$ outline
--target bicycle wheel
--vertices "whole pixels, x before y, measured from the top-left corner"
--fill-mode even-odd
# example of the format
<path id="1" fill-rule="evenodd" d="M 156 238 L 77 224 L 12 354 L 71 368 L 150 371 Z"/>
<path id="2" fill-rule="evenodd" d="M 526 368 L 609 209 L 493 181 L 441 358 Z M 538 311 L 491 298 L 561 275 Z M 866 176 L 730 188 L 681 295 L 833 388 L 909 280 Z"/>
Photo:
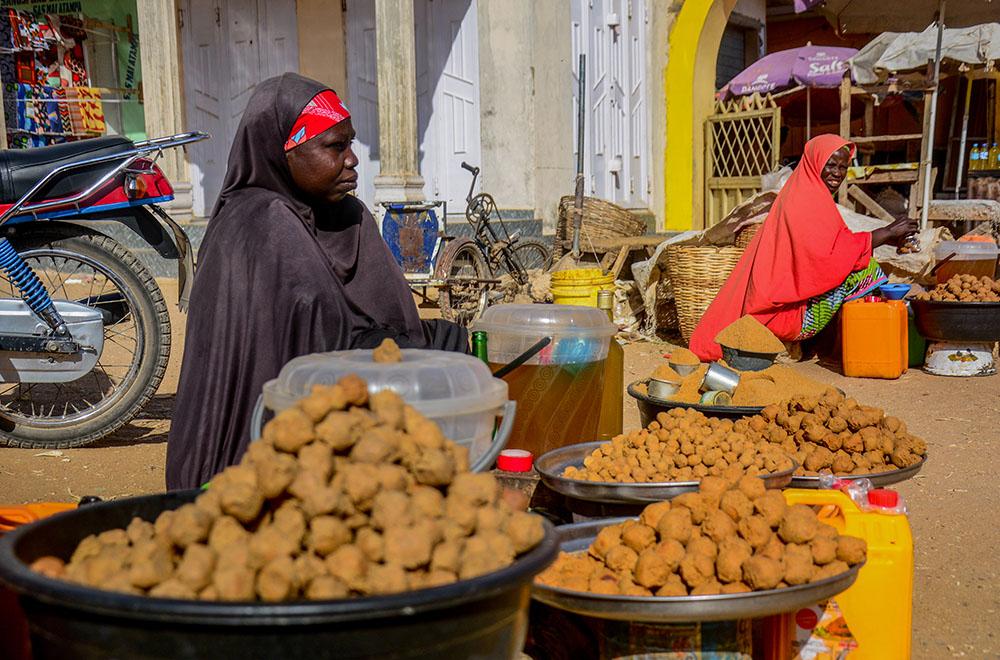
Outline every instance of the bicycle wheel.
<path id="1" fill-rule="evenodd" d="M 439 291 L 438 299 L 443 318 L 461 325 L 466 326 L 481 315 L 487 306 L 489 286 L 479 280 L 490 278 L 491 274 L 485 259 L 476 244 L 470 240 L 464 239 L 450 243 L 440 258 L 436 271 L 436 277 L 447 284 Z"/>
<path id="2" fill-rule="evenodd" d="M 513 252 L 516 258 L 526 271 L 539 270 L 548 270 L 552 264 L 552 254 L 548 247 L 541 241 L 532 239 L 518 240 L 513 249 Z"/>
<path id="3" fill-rule="evenodd" d="M 88 230 L 55 223 L 23 230 L 10 237 L 10 241 L 43 282 L 53 298 L 68 300 L 103 300 L 109 315 L 104 328 L 104 349 L 93 371 L 70 383 L 0 383 L 0 446 L 48 448 L 83 446 L 108 435 L 133 419 L 155 392 L 164 375 L 169 357 L 171 337 L 168 311 L 161 292 L 149 271 L 128 251 L 111 238 Z M 0 297 L 19 297 L 6 277 L 0 276 Z"/>

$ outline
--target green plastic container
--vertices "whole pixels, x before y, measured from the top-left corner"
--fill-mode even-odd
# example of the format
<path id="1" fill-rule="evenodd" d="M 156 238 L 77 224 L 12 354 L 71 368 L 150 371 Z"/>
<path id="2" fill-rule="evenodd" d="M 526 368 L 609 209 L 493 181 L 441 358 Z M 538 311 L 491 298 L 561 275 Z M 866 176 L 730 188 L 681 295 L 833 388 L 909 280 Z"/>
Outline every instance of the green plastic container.
<path id="1" fill-rule="evenodd" d="M 907 301 L 908 321 L 908 367 L 921 367 L 924 363 L 927 343 L 925 339 L 919 332 L 916 326 L 915 319 L 915 315 L 912 307 Z"/>

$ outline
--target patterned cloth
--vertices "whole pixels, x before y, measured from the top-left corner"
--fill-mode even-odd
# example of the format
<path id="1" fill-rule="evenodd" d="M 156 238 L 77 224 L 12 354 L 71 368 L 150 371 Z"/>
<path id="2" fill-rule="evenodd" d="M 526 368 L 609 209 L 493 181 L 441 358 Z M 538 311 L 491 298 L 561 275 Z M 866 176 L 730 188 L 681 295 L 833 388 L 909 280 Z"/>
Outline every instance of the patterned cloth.
<path id="1" fill-rule="evenodd" d="M 337 95 L 331 90 L 324 90 L 314 96 L 302 110 L 296 120 L 285 142 L 284 150 L 287 151 L 320 134 L 337 124 L 349 118 L 350 114 Z"/>
<path id="2" fill-rule="evenodd" d="M 804 312 L 801 332 L 795 341 L 799 341 L 813 337 L 826 327 L 842 305 L 846 302 L 862 297 L 888 281 L 876 260 L 872 258 L 867 267 L 861 270 L 852 272 L 840 286 L 822 295 L 810 299 Z"/>
<path id="3" fill-rule="evenodd" d="M 73 87 L 68 90 L 66 95 L 69 102 L 70 117 L 74 133 L 94 133 L 103 134 L 106 128 L 100 91 L 96 88 L 86 87 Z"/>

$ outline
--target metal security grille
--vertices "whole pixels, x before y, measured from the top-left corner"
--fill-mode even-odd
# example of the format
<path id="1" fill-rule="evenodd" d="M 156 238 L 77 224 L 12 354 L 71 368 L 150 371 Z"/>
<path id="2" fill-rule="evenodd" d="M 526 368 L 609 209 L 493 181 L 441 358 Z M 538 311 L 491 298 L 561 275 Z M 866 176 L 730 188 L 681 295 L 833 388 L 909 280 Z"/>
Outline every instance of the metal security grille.
<path id="1" fill-rule="evenodd" d="M 716 103 L 715 114 L 706 119 L 705 186 L 705 226 L 711 226 L 723 219 L 730 210 L 761 190 L 761 176 L 776 169 L 779 161 L 780 143 L 780 109 L 770 97 L 756 95 Z"/>

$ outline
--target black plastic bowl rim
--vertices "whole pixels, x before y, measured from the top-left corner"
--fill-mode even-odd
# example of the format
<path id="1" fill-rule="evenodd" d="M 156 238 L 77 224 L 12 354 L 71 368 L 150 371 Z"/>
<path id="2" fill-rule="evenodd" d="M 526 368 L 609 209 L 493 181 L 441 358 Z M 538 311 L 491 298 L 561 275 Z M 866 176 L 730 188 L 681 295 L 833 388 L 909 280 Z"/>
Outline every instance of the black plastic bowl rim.
<path id="1" fill-rule="evenodd" d="M 538 545 L 504 569 L 448 585 L 397 594 L 324 601 L 297 601 L 278 604 L 184 600 L 131 595 L 97 589 L 45 576 L 34 571 L 16 555 L 18 542 L 26 535 L 43 529 L 58 535 L 59 528 L 83 509 L 63 512 L 19 528 L 0 537 L 0 580 L 22 596 L 59 607 L 78 610 L 111 617 L 197 626 L 297 626 L 349 622 L 355 620 L 408 616 L 477 601 L 512 588 L 518 581 L 528 584 L 557 557 L 560 542 L 551 523 L 543 520 L 545 535 Z M 174 508 L 191 501 L 203 491 L 192 490 L 110 501 L 86 506 L 88 512 L 114 507 L 130 501 L 162 499 L 171 503 L 161 510 Z M 88 530 L 87 535 L 117 528 L 113 523 L 104 528 Z"/>
<path id="2" fill-rule="evenodd" d="M 628 385 L 627 391 L 630 396 L 653 407 L 660 408 L 663 413 L 671 409 L 678 408 L 690 408 L 708 414 L 723 414 L 729 416 L 753 416 L 758 414 L 763 410 L 764 406 L 719 406 L 673 402 L 654 398 L 644 394 L 635 389 L 636 386 L 646 382 L 646 380 L 639 380 Z"/>

